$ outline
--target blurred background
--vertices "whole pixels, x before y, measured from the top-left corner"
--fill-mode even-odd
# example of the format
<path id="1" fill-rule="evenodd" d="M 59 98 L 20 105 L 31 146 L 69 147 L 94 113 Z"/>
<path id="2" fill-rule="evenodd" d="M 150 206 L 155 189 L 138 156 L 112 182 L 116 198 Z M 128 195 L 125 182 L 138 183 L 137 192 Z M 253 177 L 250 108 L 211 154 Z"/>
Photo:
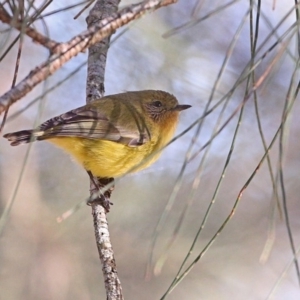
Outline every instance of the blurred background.
<path id="1" fill-rule="evenodd" d="M 107 95 L 130 90 L 161 89 L 176 95 L 180 103 L 191 104 L 192 108 L 182 113 L 177 135 L 192 125 L 187 132 L 168 147 L 155 165 L 140 173 L 118 179 L 112 198 L 114 204 L 108 217 L 112 241 L 125 299 L 160 299 L 171 284 L 202 225 L 204 226 L 197 238 L 183 271 L 200 255 L 200 259 L 166 299 L 300 299 L 300 291 L 288 229 L 289 227 L 296 252 L 300 243 L 300 183 L 300 124 L 298 119 L 300 107 L 297 95 L 299 57 L 297 15 L 294 1 L 256 1 L 219 1 L 192 0 L 179 2 L 151 13 L 137 21 L 116 32 L 108 54 L 105 89 Z M 95 242 L 90 206 L 84 206 L 61 224 L 55 219 L 89 196 L 89 180 L 84 170 L 75 163 L 65 153 L 46 142 L 12 148 L 6 140 L 0 137 L 0 207 L 1 213 L 14 196 L 15 200 L 0 237 L 0 299 L 105 299 L 101 267 Z M 26 96 L 11 107 L 3 133 L 30 128 L 39 123 L 85 103 L 86 65 L 87 53 L 81 53 Z M 65 42 L 86 29 L 87 9 L 77 20 L 73 19 L 86 3 L 70 8 L 77 1 L 52 1 L 32 27 L 58 42 Z M 4 55 L 19 32 L 0 22 L 0 95 L 11 88 L 18 48 L 18 42 Z M 18 82 L 23 79 L 32 69 L 48 59 L 48 51 L 24 35 Z M 1 1 L 1 5 L 11 13 L 18 1 Z M 150 253 L 153 261 L 145 279 L 145 273 Z M 45 1 L 33 1 L 32 13 Z M 167 204 L 172 205 L 166 217 L 161 218 Z M 121 6 L 132 4 L 132 1 L 121 1 Z M 161 229 L 156 229 L 160 219 Z M 235 206 L 234 216 L 229 218 Z M 207 116 L 200 118 L 208 110 Z"/>

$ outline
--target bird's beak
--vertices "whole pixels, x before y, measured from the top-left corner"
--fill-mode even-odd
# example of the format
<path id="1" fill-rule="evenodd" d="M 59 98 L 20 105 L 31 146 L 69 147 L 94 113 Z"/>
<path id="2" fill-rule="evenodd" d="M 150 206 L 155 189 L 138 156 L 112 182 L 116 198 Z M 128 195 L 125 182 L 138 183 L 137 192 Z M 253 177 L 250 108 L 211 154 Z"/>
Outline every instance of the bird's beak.
<path id="1" fill-rule="evenodd" d="M 181 111 L 187 109 L 191 107 L 191 105 L 178 105 L 171 110 L 176 111 Z"/>

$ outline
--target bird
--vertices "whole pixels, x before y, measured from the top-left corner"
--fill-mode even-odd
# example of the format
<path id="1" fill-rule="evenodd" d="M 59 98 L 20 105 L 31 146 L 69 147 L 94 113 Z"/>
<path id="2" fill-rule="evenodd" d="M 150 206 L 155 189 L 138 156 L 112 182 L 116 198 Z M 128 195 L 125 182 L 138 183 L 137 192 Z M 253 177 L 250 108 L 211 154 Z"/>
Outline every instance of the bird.
<path id="1" fill-rule="evenodd" d="M 144 90 L 142 91 L 130 91 L 113 95 L 109 95 L 50 119 L 43 123 L 35 129 L 19 131 L 5 134 L 4 137 L 14 146 L 31 142 L 46 140 L 65 150 L 90 173 L 94 176 L 100 178 L 108 178 L 119 177 L 132 172 L 136 172 L 146 168 L 156 161 L 159 157 L 163 148 L 169 143 L 173 136 L 178 122 L 179 112 L 191 107 L 191 105 L 180 105 L 176 97 L 167 92 L 156 90 Z"/>

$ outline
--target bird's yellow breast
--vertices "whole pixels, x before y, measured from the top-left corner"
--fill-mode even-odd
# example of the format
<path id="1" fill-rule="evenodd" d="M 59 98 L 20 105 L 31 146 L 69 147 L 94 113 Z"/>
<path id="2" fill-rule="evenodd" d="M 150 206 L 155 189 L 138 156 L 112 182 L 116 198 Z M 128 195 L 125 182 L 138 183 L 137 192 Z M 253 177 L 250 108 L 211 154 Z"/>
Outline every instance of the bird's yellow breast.
<path id="1" fill-rule="evenodd" d="M 58 138 L 53 138 L 48 140 L 50 141 L 68 152 L 87 170 L 91 171 L 94 176 L 103 178 L 118 177 L 130 172 L 134 172 L 145 168 L 157 160 L 161 153 L 157 153 L 149 156 L 149 153 L 153 153 L 156 147 L 155 143 L 151 141 L 137 147 L 131 147 L 111 141 L 101 140 L 94 140 L 75 137 L 62 137 Z"/>
<path id="2" fill-rule="evenodd" d="M 178 114 L 174 114 L 167 122 L 162 122 L 159 127 L 151 132 L 151 140 L 140 146 L 132 147 L 116 142 L 100 139 L 89 139 L 78 137 L 53 137 L 47 140 L 62 148 L 73 156 L 86 170 L 91 171 L 94 176 L 103 178 L 118 177 L 133 172 L 141 170 L 149 166 L 157 160 L 161 154 L 162 148 L 169 142 L 173 135 L 175 130 L 178 118 Z"/>

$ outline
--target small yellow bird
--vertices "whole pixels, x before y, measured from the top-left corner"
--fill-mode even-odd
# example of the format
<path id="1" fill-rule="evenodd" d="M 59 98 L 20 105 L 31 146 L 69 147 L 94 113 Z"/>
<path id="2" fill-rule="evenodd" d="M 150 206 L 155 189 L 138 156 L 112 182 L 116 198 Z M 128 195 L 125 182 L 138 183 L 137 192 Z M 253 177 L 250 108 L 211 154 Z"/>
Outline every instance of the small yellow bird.
<path id="1" fill-rule="evenodd" d="M 117 177 L 146 168 L 158 159 L 162 148 L 172 139 L 178 120 L 179 112 L 192 106 L 189 105 L 179 105 L 177 99 L 172 95 L 163 91 L 145 90 L 143 91 L 136 91 L 107 96 L 61 115 L 48 120 L 33 130 L 24 130 L 3 135 L 14 146 L 39 140 L 47 140 L 62 148 L 69 153 L 90 173 L 95 177 L 104 178 Z"/>

